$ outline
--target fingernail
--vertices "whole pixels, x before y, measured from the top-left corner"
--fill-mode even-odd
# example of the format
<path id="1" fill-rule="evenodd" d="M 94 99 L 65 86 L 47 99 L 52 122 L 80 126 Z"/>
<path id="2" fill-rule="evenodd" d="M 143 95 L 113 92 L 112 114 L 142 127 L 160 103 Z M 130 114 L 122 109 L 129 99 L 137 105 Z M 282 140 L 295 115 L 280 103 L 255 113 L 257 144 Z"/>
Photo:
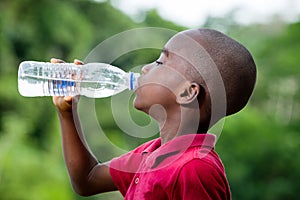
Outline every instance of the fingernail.
<path id="1" fill-rule="evenodd" d="M 77 59 L 74 59 L 74 63 L 81 64 L 83 65 L 85 63 Z"/>
<path id="2" fill-rule="evenodd" d="M 55 58 L 51 58 L 50 61 L 50 62 L 55 63 L 64 63 L 64 61 L 60 59 Z"/>

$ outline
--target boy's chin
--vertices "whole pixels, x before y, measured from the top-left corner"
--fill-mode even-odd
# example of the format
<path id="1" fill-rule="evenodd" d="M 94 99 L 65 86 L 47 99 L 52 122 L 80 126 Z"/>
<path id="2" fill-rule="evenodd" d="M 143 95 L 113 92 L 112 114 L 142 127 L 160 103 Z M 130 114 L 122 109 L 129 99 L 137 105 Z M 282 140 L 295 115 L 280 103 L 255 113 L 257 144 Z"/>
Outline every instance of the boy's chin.
<path id="1" fill-rule="evenodd" d="M 135 108 L 139 110 L 140 110 L 141 105 L 140 104 L 137 99 L 137 97 L 135 97 L 133 101 L 133 104 L 134 108 Z"/>
<path id="2" fill-rule="evenodd" d="M 133 103 L 134 108 L 136 109 L 144 112 L 147 113 L 147 109 L 145 105 L 135 97 Z"/>

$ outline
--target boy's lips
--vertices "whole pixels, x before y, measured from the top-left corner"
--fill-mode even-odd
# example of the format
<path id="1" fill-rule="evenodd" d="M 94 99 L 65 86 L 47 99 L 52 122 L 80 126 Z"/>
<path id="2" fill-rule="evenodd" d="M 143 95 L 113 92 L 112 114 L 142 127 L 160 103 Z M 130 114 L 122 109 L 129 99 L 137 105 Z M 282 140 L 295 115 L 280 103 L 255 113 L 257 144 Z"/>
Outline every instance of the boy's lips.
<path id="1" fill-rule="evenodd" d="M 142 75 L 138 77 L 137 80 L 136 84 L 136 88 L 139 88 L 141 85 L 141 80 L 143 76 L 144 75 Z"/>
<path id="2" fill-rule="evenodd" d="M 141 85 L 140 78 L 141 77 L 137 78 L 137 80 L 135 84 L 135 87 L 134 92 L 136 92 L 136 90 L 140 88 Z"/>

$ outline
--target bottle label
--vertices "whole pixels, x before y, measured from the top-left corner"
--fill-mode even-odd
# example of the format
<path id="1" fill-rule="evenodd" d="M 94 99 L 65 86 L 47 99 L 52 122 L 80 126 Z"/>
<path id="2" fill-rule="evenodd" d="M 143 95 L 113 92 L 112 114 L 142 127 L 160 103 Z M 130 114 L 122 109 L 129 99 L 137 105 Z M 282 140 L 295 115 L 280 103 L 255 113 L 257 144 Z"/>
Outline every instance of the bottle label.
<path id="1" fill-rule="evenodd" d="M 134 79 L 134 75 L 131 71 L 130 74 L 130 76 L 129 81 L 130 79 L 129 83 L 130 82 L 129 86 L 129 90 L 133 90 L 134 88 L 134 81 L 135 83 Z"/>
<path id="2" fill-rule="evenodd" d="M 75 81 L 59 80 L 49 80 L 49 85 L 48 92 L 50 96 L 54 95 L 55 96 L 72 96 L 76 94 L 74 94 L 75 88 Z"/>

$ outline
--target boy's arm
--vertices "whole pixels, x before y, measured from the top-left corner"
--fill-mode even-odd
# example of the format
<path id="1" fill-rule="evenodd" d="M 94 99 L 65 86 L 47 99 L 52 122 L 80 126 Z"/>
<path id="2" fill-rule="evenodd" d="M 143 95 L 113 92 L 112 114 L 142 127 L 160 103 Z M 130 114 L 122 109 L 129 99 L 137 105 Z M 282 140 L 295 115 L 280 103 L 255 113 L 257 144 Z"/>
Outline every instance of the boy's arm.
<path id="1" fill-rule="evenodd" d="M 61 125 L 62 141 L 64 157 L 68 170 L 74 190 L 79 194 L 85 196 L 91 195 L 103 192 L 115 190 L 117 189 L 112 180 L 109 170 L 109 166 L 104 164 L 99 163 L 92 153 L 90 152 L 86 142 L 82 133 L 78 118 L 77 108 L 77 104 L 79 97 L 53 97 L 53 102 L 57 108 L 60 124 Z M 52 59 L 51 62 L 54 63 L 63 62 L 56 59 Z M 75 64 L 81 64 L 80 61 L 75 61 Z"/>

